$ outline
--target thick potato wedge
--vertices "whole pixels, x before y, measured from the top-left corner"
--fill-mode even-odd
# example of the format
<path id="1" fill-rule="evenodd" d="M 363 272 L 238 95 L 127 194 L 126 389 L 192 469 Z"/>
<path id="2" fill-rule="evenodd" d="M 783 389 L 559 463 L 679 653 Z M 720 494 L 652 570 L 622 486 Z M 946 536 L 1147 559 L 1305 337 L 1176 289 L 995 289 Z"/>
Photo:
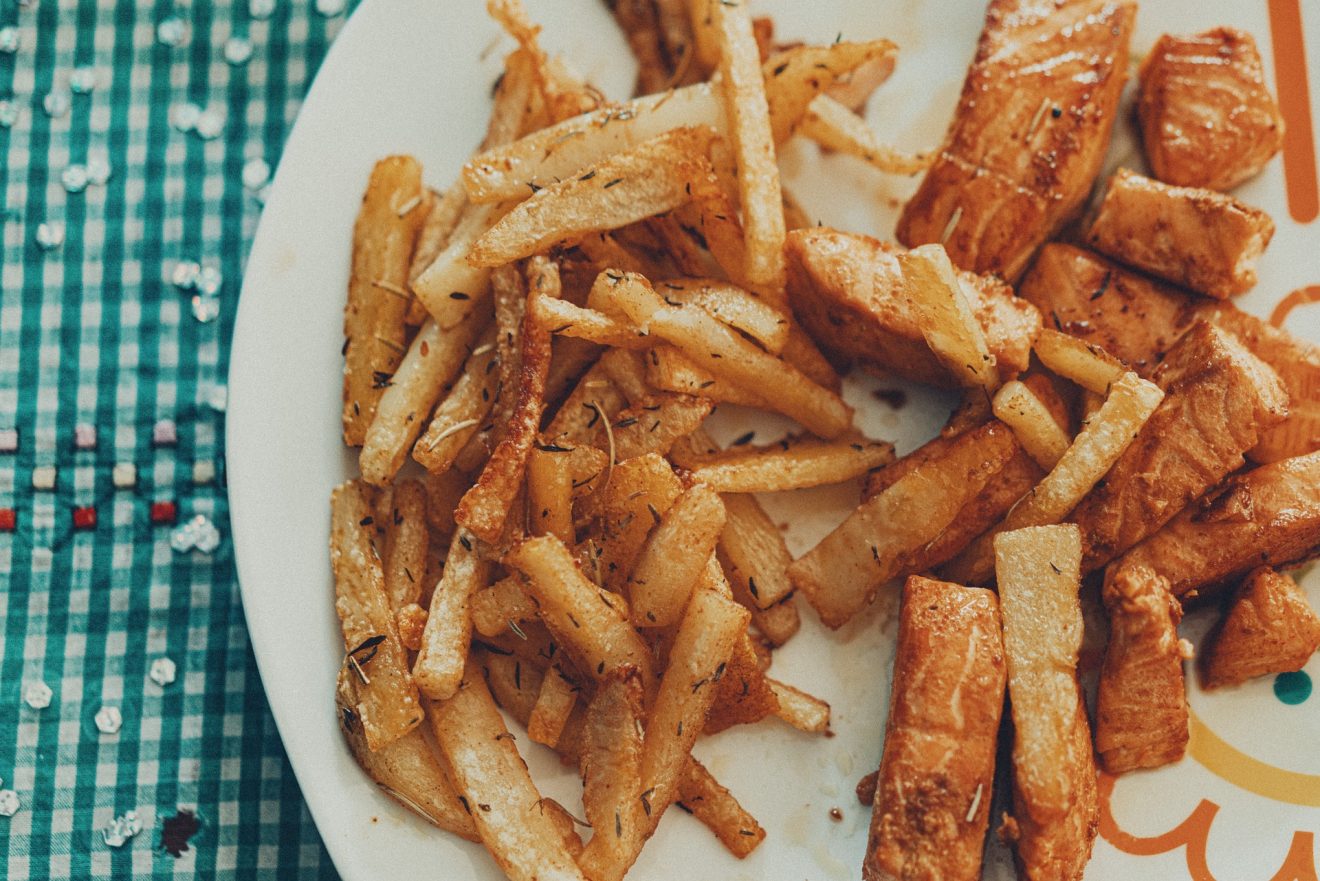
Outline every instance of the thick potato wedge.
<path id="1" fill-rule="evenodd" d="M 963 290 L 963 285 L 941 244 L 921 246 L 898 255 L 906 295 L 918 310 L 922 335 L 936 357 L 964 387 L 982 388 L 990 393 L 1000 383 L 995 360 L 990 353 L 984 332 Z"/>

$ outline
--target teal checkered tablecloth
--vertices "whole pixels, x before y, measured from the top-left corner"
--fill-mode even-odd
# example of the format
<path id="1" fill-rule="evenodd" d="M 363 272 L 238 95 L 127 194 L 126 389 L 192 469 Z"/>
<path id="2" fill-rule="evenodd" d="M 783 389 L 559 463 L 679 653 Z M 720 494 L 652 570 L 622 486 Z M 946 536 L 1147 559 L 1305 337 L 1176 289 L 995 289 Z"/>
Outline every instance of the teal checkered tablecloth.
<path id="1" fill-rule="evenodd" d="M 314 73 L 345 16 L 343 0 L 187 0 L 133 3 L 128 0 L 3 0 L 0 9 L 0 184 L 5 203 L 0 310 L 0 836 L 8 879 L 335 877 L 281 748 L 249 647 L 234 573 L 225 502 L 223 428 L 228 349 L 244 260 L 261 208 L 263 187 Z M 115 848 L 102 830 L 128 811 L 135 811 L 142 831 Z M 180 811 L 192 812 L 201 825 L 190 838 L 178 832 Z M 198 515 L 216 527 L 180 530 Z"/>

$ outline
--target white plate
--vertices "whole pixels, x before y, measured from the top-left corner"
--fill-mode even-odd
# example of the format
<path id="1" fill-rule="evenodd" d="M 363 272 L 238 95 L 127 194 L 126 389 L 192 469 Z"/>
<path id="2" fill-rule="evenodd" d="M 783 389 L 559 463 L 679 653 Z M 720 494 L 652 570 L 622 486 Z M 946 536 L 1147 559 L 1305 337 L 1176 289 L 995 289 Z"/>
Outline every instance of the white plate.
<path id="1" fill-rule="evenodd" d="M 304 795 L 338 870 L 350 881 L 395 877 L 496 878 L 497 871 L 481 849 L 435 831 L 382 795 L 356 767 L 336 732 L 331 688 L 342 654 L 327 556 L 328 491 L 356 470 L 339 441 L 341 311 L 346 284 L 351 225 L 371 163 L 389 153 L 415 153 L 432 185 L 448 185 L 484 130 L 490 89 L 503 52 L 478 0 L 368 0 L 345 27 L 325 62 L 285 150 L 249 262 L 233 347 L 228 424 L 228 459 L 235 548 L 249 629 L 270 703 Z M 641 856 L 634 878 L 856 878 L 869 818 L 851 792 L 858 778 L 878 763 L 892 652 L 892 603 L 884 601 L 838 634 L 827 634 L 803 604 L 804 632 L 777 655 L 776 673 L 832 701 L 836 738 L 807 737 L 770 722 L 724 733 L 699 745 L 699 755 L 766 827 L 770 837 L 745 863 L 730 858 L 693 819 L 674 810 Z M 1320 696 L 1290 707 L 1273 698 L 1268 681 L 1211 697 L 1193 694 L 1193 708 L 1222 741 L 1196 736 L 1196 757 L 1155 773 L 1131 775 L 1120 782 L 1088 879 L 1193 878 L 1187 866 L 1204 853 L 1213 878 L 1267 879 L 1280 867 L 1298 832 L 1320 830 Z M 849 0 L 797 4 L 783 0 L 756 7 L 775 16 L 780 37 L 816 41 L 887 36 L 904 46 L 898 72 L 871 102 L 869 120 L 887 140 L 914 149 L 937 143 L 948 120 L 981 24 L 981 3 Z M 883 177 L 842 156 L 822 159 L 814 148 L 795 144 L 782 157 L 786 175 L 808 211 L 828 224 L 890 237 L 899 201 L 911 192 L 913 181 Z M 633 65 L 600 0 L 531 2 L 549 45 L 612 96 L 624 96 L 631 85 Z M 1245 307 L 1263 315 L 1287 291 L 1309 284 L 1316 232 L 1289 221 L 1279 161 L 1239 194 L 1270 211 L 1281 226 Z M 1256 33 L 1270 66 L 1265 5 L 1218 0 L 1161 1 L 1142 8 L 1135 47 L 1144 51 L 1160 32 L 1232 23 Z M 920 392 L 897 414 L 868 393 L 876 381 L 850 383 L 849 395 L 868 434 L 898 441 L 903 453 L 933 432 L 949 403 Z M 849 486 L 771 499 L 773 517 L 796 522 L 789 541 L 799 554 L 853 504 L 857 487 Z M 577 780 L 535 746 L 528 759 L 547 793 L 576 804 Z M 1219 808 L 1208 843 L 1206 806 L 1178 834 L 1143 844 L 1130 838 L 1166 832 L 1194 813 L 1203 798 Z M 719 428 L 727 436 L 754 426 L 769 440 L 778 423 L 733 413 Z M 1292 329 L 1319 339 L 1315 311 L 1294 313 Z M 1292 852 L 1298 867 L 1315 859 L 1310 839 L 1302 834 Z M 992 846 L 990 877 L 1011 876 L 1002 851 Z M 1130 136 L 1122 134 L 1113 154 L 1137 157 Z M 1320 46 L 1319 15 L 1309 20 L 1309 45 Z M 828 818 L 835 805 L 845 814 L 841 823 Z"/>

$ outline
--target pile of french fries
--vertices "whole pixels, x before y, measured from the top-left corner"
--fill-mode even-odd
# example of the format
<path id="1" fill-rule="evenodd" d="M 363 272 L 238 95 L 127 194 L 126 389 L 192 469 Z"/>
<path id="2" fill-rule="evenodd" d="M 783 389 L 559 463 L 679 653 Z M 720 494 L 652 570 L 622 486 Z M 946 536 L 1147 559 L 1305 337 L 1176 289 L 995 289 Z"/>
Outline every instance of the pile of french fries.
<path id="1" fill-rule="evenodd" d="M 357 220 L 345 322 L 343 440 L 358 451 L 360 475 L 333 492 L 331 552 L 345 652 L 337 687 L 340 726 L 358 763 L 389 794 L 440 828 L 484 845 L 508 878 L 619 881 L 673 804 L 693 813 L 735 857 L 751 854 L 767 833 L 691 753 L 700 736 L 772 718 L 806 732 L 829 732 L 829 704 L 769 675 L 773 652 L 799 631 L 798 593 L 832 629 L 848 623 L 887 587 L 904 591 L 885 755 L 876 776 L 865 878 L 978 876 L 1006 689 L 1011 699 L 1014 815 L 1002 827 L 1028 877 L 1080 878 L 1096 831 L 1095 754 L 1076 669 L 1083 624 L 1077 595 L 1095 549 L 1070 516 L 1099 487 L 1165 400 L 1166 391 L 1096 345 L 1048 328 L 1033 337 L 1033 367 L 1017 378 L 1001 376 L 967 286 L 940 243 L 897 253 L 903 292 L 930 353 L 964 393 L 940 437 L 898 461 L 891 444 L 861 436 L 840 393 L 839 354 L 797 324 L 788 293 L 785 235 L 806 223 L 780 181 L 775 151 L 795 135 L 858 157 L 885 173 L 916 174 L 931 160 L 884 146 L 855 111 L 892 70 L 897 47 L 885 40 L 776 47 L 769 22 L 751 17 L 745 0 L 661 0 L 616 5 L 638 61 L 640 98 L 612 104 L 546 54 L 519 0 L 487 0 L 490 13 L 516 44 L 495 87 L 486 137 L 449 190 L 431 191 L 412 157 L 388 157 L 374 166 Z M 833 532 L 795 561 L 756 496 L 866 478 L 862 502 Z M 1176 605 L 1164 580 L 1134 567 L 1106 586 L 1105 603 L 1155 603 L 1159 650 L 1147 631 L 1117 635 L 1149 650 L 1182 700 Z M 582 818 L 540 793 L 500 709 L 582 775 Z M 702 426 L 718 405 L 741 405 L 786 416 L 802 429 L 770 445 L 716 444 Z M 1064 397 L 1080 401 L 1084 417 L 1074 430 Z"/>

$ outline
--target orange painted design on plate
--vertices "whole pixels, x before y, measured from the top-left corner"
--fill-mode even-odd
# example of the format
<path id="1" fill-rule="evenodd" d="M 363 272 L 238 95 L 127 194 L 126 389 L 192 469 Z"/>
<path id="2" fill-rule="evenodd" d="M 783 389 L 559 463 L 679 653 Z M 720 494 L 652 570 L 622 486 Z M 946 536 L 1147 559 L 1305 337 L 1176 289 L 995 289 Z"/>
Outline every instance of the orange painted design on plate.
<path id="1" fill-rule="evenodd" d="M 1276 305 L 1269 318 L 1269 323 L 1276 327 L 1282 327 L 1291 311 L 1297 307 L 1312 303 L 1320 302 L 1320 285 L 1312 285 L 1295 290 L 1288 294 Z"/>

